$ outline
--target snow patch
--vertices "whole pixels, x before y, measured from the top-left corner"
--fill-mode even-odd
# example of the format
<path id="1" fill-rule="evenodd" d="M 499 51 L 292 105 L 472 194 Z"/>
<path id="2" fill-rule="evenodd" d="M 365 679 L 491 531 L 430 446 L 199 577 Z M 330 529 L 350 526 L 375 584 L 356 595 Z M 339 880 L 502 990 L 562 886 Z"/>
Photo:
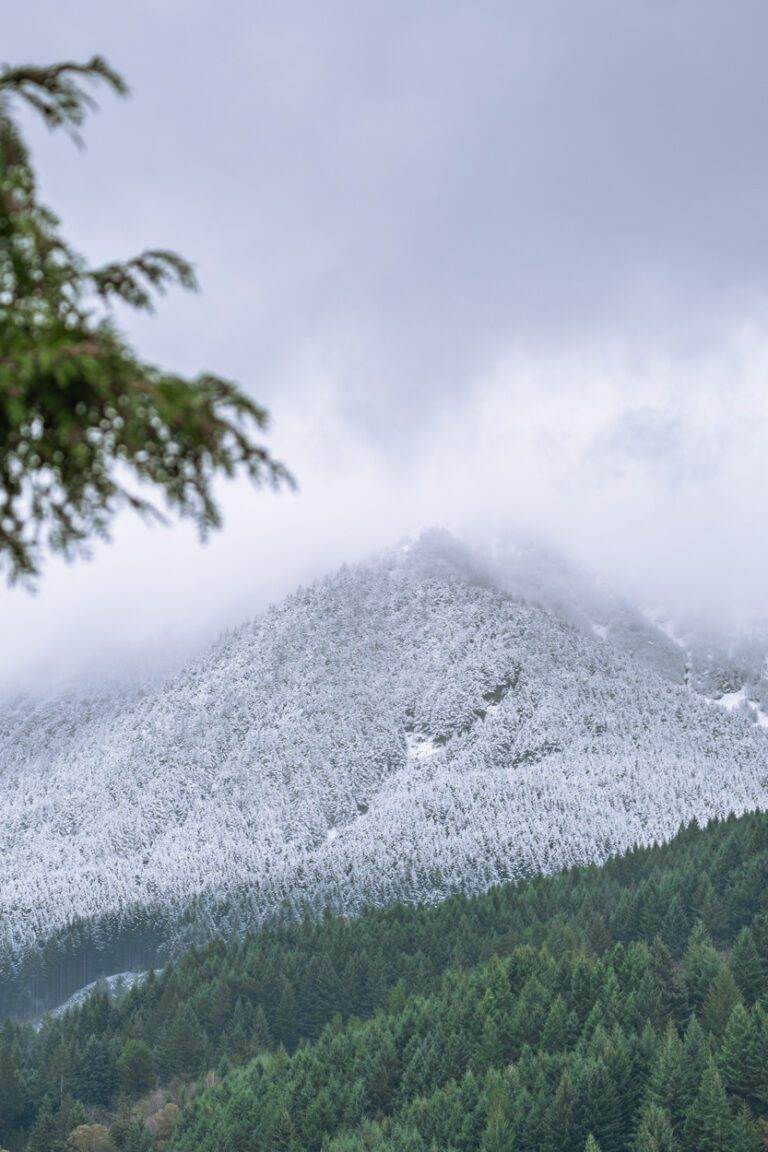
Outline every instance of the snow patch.
<path id="1" fill-rule="evenodd" d="M 135 985 L 144 981 L 150 973 L 143 971 L 139 972 L 127 971 L 101 978 L 86 985 L 71 995 L 64 1003 L 49 1011 L 46 1015 L 52 1018 L 57 1018 L 76 1008 L 81 1006 L 97 991 L 101 992 L 112 998 L 125 994 Z"/>
<path id="2" fill-rule="evenodd" d="M 742 686 L 742 688 L 736 691 L 724 694 L 716 701 L 729 712 L 738 708 L 747 701 L 747 697 L 746 686 Z"/>
<path id="3" fill-rule="evenodd" d="M 420 762 L 428 759 L 434 755 L 437 751 L 437 747 L 434 740 L 430 737 L 426 737 L 406 732 L 407 757 L 411 761 Z"/>
<path id="4" fill-rule="evenodd" d="M 764 711 L 753 701 L 748 698 L 746 684 L 738 690 L 729 693 L 725 693 L 715 702 L 730 712 L 743 707 L 759 728 L 768 730 L 768 714 Z"/>
<path id="5" fill-rule="evenodd" d="M 594 622 L 591 625 L 594 634 L 604 641 L 607 639 L 608 633 L 608 626 Z"/>

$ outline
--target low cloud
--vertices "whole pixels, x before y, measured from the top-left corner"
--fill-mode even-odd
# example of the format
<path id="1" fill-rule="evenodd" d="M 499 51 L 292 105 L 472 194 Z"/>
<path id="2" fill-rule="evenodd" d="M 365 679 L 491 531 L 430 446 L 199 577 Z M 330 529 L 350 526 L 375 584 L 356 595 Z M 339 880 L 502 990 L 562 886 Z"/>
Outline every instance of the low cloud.
<path id="1" fill-rule="evenodd" d="M 17 7 L 3 29 L 8 59 L 45 61 L 104 53 L 127 74 L 136 95 L 124 106 L 109 102 L 87 128 L 87 152 L 31 127 L 44 195 L 64 218 L 67 233 L 94 261 L 127 254 L 151 244 L 173 245 L 197 261 L 204 295 L 166 300 L 156 318 L 122 318 L 145 355 L 189 373 L 209 367 L 242 382 L 273 411 L 275 447 L 298 473 L 300 494 L 276 498 L 236 483 L 223 489 L 227 528 L 203 550 L 185 526 L 166 533 L 120 518 L 112 547 L 96 544 L 91 565 L 50 564 L 36 599 L 18 590 L 0 592 L 0 683 L 13 686 L 138 665 L 161 669 L 206 638 L 329 568 L 433 522 L 465 535 L 523 530 L 541 533 L 644 599 L 695 601 L 721 612 L 763 612 L 766 545 L 764 494 L 768 489 L 768 106 L 763 98 L 768 8 L 759 0 L 728 7 L 716 0 L 611 0 L 389 4 L 241 2 L 108 5 L 72 0 L 64 22 L 55 0 L 43 0 L 31 12 Z"/>

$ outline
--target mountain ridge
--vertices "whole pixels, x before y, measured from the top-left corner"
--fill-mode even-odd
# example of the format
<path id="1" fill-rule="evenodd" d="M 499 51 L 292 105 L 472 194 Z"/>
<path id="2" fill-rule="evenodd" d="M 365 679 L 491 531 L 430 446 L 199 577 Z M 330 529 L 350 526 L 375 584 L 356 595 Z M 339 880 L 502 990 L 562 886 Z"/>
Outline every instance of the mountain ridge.
<path id="1" fill-rule="evenodd" d="M 0 852 L 4 872 L 2 966 L 9 973 L 75 924 L 93 923 L 92 937 L 117 936 L 138 918 L 157 918 L 159 943 L 170 950 L 282 914 L 320 913 L 325 906 L 349 913 L 399 900 L 430 903 L 458 890 L 480 891 L 496 883 L 603 859 L 634 844 L 670 838 L 682 823 L 762 807 L 768 799 L 768 738 L 744 716 L 729 714 L 547 608 L 521 600 L 504 588 L 480 558 L 445 534 L 433 533 L 317 582 L 226 637 L 158 689 L 47 713 L 0 719 L 0 778 L 7 801 Z"/>

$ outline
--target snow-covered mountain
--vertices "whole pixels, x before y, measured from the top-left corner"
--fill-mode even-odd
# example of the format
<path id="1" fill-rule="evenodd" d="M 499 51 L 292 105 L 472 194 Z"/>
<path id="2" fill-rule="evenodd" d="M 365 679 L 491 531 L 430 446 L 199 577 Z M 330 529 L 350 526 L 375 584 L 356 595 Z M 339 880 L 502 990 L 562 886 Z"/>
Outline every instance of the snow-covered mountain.
<path id="1" fill-rule="evenodd" d="M 603 858 L 632 844 L 670 837 L 683 821 L 762 807 L 768 802 L 768 734 L 740 711 L 730 713 L 687 688 L 671 657 L 681 649 L 641 614 L 600 594 L 567 578 L 559 604 L 553 578 L 527 588 L 511 554 L 478 558 L 444 533 L 431 532 L 414 543 L 324 579 L 226 637 L 183 672 L 143 693 L 16 703 L 0 711 L 0 783 L 4 800 L 0 834 L 0 943 L 4 970 L 28 972 L 43 943 L 70 935 L 96 949 L 145 923 L 170 945 L 283 913 L 331 906 L 351 911 L 396 900 L 434 901 L 457 889 L 479 891 L 498 881 Z M 79 980 L 68 975 L 55 991 L 60 999 Z M 80 984 L 99 973 L 77 962 Z M 134 966 L 136 957 L 116 955 L 116 966 Z"/>

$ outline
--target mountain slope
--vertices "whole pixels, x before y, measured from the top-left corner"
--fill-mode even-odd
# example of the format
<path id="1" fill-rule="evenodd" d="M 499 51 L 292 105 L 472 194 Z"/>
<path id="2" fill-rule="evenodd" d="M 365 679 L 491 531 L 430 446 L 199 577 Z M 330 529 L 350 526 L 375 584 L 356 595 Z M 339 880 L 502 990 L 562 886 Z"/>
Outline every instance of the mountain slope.
<path id="1" fill-rule="evenodd" d="M 0 831 L 1 911 L 5 971 L 78 918 L 98 924 L 95 936 L 119 936 L 143 909 L 162 918 L 161 937 L 172 945 L 267 918 L 283 907 L 354 910 L 395 900 L 432 902 L 457 889 L 479 891 L 496 882 L 592 861 L 632 845 L 671 837 L 682 822 L 761 807 L 768 798 L 768 737 L 744 717 L 728 714 L 541 607 L 524 603 L 497 586 L 487 569 L 445 534 L 432 533 L 408 547 L 322 580 L 226 638 L 181 674 L 146 694 L 19 709 L 0 720 L 0 773 L 5 817 Z"/>

